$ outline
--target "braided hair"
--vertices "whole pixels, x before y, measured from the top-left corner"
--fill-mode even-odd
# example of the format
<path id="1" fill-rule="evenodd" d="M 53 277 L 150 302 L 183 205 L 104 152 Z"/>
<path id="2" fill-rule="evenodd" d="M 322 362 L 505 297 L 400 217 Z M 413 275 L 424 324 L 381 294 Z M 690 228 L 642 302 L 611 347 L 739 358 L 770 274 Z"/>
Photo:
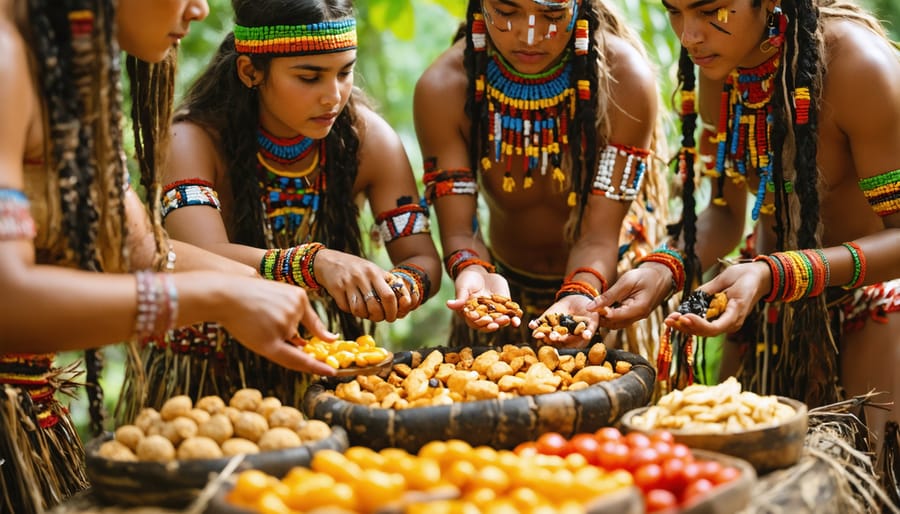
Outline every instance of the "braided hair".
<path id="1" fill-rule="evenodd" d="M 818 106 L 821 99 L 825 63 L 822 21 L 829 18 L 840 18 L 853 20 L 887 39 L 883 29 L 874 18 L 846 0 L 783 0 L 781 7 L 788 21 L 785 32 L 781 63 L 774 77 L 775 90 L 771 99 L 773 120 L 770 144 L 773 152 L 772 181 L 774 187 L 776 251 L 821 248 L 820 200 L 817 162 L 818 126 Z M 840 396 L 835 352 L 824 295 L 775 306 L 781 312 L 775 323 L 760 323 L 755 341 L 767 341 L 778 350 L 759 357 L 774 364 L 768 367 L 758 368 L 758 352 L 747 352 L 742 377 L 744 383 L 756 388 L 761 385 L 775 393 L 803 399 L 813 406 L 836 401 Z M 686 266 L 686 289 L 697 282 L 701 271 L 694 249 L 696 238 L 696 223 L 693 164 L 695 116 L 682 113 L 682 147 L 679 165 L 684 177 L 683 202 L 683 217 L 675 232 L 683 231 L 686 257 L 694 266 Z M 678 72 L 681 92 L 693 91 L 694 79 L 693 65 L 683 47 Z M 799 121 L 794 99 L 795 92 L 802 87 L 808 89 L 810 100 L 805 122 Z M 755 369 L 763 369 L 764 378 L 753 373 Z"/>
<path id="2" fill-rule="evenodd" d="M 262 248 L 267 246 L 263 230 L 264 214 L 260 199 L 262 192 L 255 172 L 257 165 L 257 132 L 259 121 L 259 106 L 256 91 L 248 88 L 238 79 L 237 53 L 233 33 L 229 33 L 221 44 L 208 67 L 188 90 L 174 120 L 195 123 L 213 135 L 226 166 L 234 197 L 233 220 L 233 239 L 236 243 Z M 366 102 L 361 91 L 354 88 L 348 103 L 338 116 L 332 129 L 325 139 L 325 160 L 323 169 L 327 186 L 323 194 L 313 238 L 330 248 L 359 256 L 363 254 L 362 237 L 358 222 L 359 208 L 350 197 L 358 172 L 359 135 L 356 126 L 358 105 Z M 294 25 L 309 24 L 351 16 L 353 12 L 350 0 L 232 0 L 236 23 L 245 26 Z M 336 318 L 346 336 L 363 333 L 358 318 L 339 310 L 330 299 L 329 316 Z M 253 66 L 265 74 L 268 70 L 273 56 L 249 55 Z"/>
<path id="3" fill-rule="evenodd" d="M 575 87 L 578 81 L 585 80 L 590 84 L 590 98 L 577 98 L 575 115 L 569 127 L 571 142 L 568 146 L 571 165 L 571 187 L 577 198 L 577 204 L 567 224 L 566 235 L 571 240 L 577 237 L 590 190 L 599 150 L 605 147 L 610 129 L 608 112 L 611 83 L 605 40 L 606 35 L 620 36 L 627 41 L 646 58 L 646 53 L 637 36 L 604 2 L 593 0 L 582 0 L 578 12 L 578 18 L 588 21 L 588 52 L 584 55 L 573 55 L 572 62 L 571 87 Z M 487 53 L 475 51 L 472 37 L 467 37 L 464 53 L 464 61 L 468 82 L 465 111 L 471 123 L 468 145 L 470 168 L 478 171 L 479 164 L 487 149 L 488 102 L 484 99 L 477 100 L 475 90 L 478 77 L 483 76 L 487 67 Z M 471 35 L 475 14 L 481 13 L 481 0 L 469 0 L 466 15 L 466 32 Z"/>

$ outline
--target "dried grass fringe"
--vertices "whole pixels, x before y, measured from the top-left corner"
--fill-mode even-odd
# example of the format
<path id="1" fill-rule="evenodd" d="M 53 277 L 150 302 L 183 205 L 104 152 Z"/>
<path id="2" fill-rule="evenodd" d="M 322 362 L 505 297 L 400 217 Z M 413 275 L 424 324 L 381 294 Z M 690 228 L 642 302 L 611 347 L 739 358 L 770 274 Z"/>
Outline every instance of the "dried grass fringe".
<path id="1" fill-rule="evenodd" d="M 3 511 L 19 514 L 39 514 L 89 486 L 84 469 L 84 451 L 76 431 L 63 406 L 55 401 L 52 407 L 53 411 L 59 418 L 58 423 L 49 429 L 40 429 L 36 418 L 31 414 L 32 404 L 30 397 L 12 386 L 4 385 L 0 395 L 0 483 L 3 495 L 2 503 Z"/>
<path id="2" fill-rule="evenodd" d="M 231 338 L 221 327 L 218 331 L 219 340 L 216 348 L 207 355 L 177 352 L 148 344 L 142 348 L 129 351 L 126 366 L 125 378 L 115 415 L 117 425 L 132 422 L 143 407 L 159 409 L 166 400 L 177 395 L 187 395 L 195 400 L 208 395 L 218 395 L 227 402 L 235 391 L 242 388 L 257 388 L 267 396 L 274 396 L 285 404 L 299 408 L 304 394 L 312 379 L 311 375 L 288 370 L 252 352 Z"/>
<path id="3" fill-rule="evenodd" d="M 799 463 L 788 469 L 773 472 L 760 478 L 753 491 L 751 503 L 743 513 L 771 514 L 832 513 L 838 514 L 859 513 L 900 512 L 881 484 L 867 443 L 868 429 L 856 414 L 865 406 L 878 407 L 870 401 L 872 394 L 809 410 L 809 429 L 805 444 L 805 452 Z"/>

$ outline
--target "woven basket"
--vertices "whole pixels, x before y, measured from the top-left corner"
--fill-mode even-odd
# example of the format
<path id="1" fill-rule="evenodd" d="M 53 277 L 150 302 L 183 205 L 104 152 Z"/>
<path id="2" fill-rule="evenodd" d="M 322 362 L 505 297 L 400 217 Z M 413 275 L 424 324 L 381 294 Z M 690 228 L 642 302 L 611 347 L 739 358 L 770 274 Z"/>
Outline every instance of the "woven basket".
<path id="1" fill-rule="evenodd" d="M 484 400 L 398 410 L 359 405 L 338 398 L 333 392 L 334 382 L 321 382 L 312 385 L 305 394 L 301 407 L 307 416 L 324 421 L 330 425 L 343 427 L 347 431 L 350 443 L 378 450 L 388 447 L 398 447 L 415 454 L 426 442 L 437 440 L 462 439 L 473 446 L 486 445 L 499 449 L 511 449 L 522 442 L 534 440 L 545 432 L 555 431 L 567 436 L 581 432 L 591 432 L 614 423 L 627 411 L 647 404 L 650 400 L 654 385 L 655 371 L 646 360 L 637 355 L 617 350 L 608 350 L 607 358 L 613 365 L 621 360 L 631 363 L 633 368 L 621 377 L 576 391 L 562 391 L 540 395 L 522 396 L 506 399 Z M 430 348 L 395 354 L 395 364 L 421 362 L 423 354 L 436 350 L 446 353 L 460 349 Z M 588 350 L 560 349 L 558 353 L 572 355 Z M 472 349 L 474 356 L 494 348 L 476 347 Z"/>

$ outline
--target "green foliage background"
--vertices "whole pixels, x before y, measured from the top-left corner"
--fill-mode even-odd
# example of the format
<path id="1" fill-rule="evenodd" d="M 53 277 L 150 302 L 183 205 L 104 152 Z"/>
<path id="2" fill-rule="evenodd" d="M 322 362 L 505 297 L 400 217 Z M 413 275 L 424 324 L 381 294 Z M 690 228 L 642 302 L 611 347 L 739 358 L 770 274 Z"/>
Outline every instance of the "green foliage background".
<path id="1" fill-rule="evenodd" d="M 356 81 L 374 101 L 378 110 L 402 137 L 417 176 L 421 176 L 421 157 L 415 137 L 412 118 L 412 97 L 416 80 L 432 60 L 448 47 L 464 15 L 466 0 L 356 0 L 360 46 Z M 677 41 L 669 28 L 665 12 L 658 0 L 620 0 L 610 4 L 621 12 L 640 35 L 658 69 L 661 92 L 665 105 L 669 105 L 674 83 L 674 62 L 678 50 Z M 434 346 L 446 341 L 451 314 L 443 303 L 454 294 L 452 285 L 445 275 L 439 294 L 405 319 L 392 324 L 381 324 L 376 335 L 381 344 L 396 350 Z M 206 21 L 192 24 L 190 35 L 182 41 L 179 59 L 178 92 L 182 91 L 205 66 L 232 23 L 230 0 L 208 0 L 211 12 Z M 104 383 L 109 409 L 115 404 L 122 379 L 122 364 L 124 353 L 119 346 L 106 349 L 107 367 Z M 883 19 L 894 40 L 900 40 L 900 3 L 895 0 L 860 0 Z M 86 409 L 79 407 L 85 400 L 79 399 L 73 406 L 73 414 L 79 427 L 85 427 Z M 369 248 L 373 258 L 387 267 L 389 262 L 382 248 Z M 673 141 L 678 130 L 672 118 L 667 123 L 667 132 Z M 61 362 L 78 359 L 79 353 L 62 355 Z M 366 213 L 366 228 L 372 225 L 371 216 Z M 435 243 L 439 245 L 435 228 Z"/>

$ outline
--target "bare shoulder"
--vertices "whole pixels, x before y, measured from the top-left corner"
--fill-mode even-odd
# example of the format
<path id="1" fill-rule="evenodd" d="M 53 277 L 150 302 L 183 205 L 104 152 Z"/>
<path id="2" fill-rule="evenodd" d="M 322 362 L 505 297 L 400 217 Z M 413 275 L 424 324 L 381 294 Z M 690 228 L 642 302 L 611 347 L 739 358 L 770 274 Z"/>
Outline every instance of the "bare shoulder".
<path id="1" fill-rule="evenodd" d="M 460 105 L 464 105 L 468 84 L 468 80 L 464 65 L 464 56 L 465 40 L 460 40 L 436 58 L 426 69 L 417 81 L 415 89 L 415 103 L 417 111 L 422 108 L 442 107 L 461 110 Z"/>
<path id="2" fill-rule="evenodd" d="M 27 47 L 14 23 L 7 16 L 0 16 L 0 53 L 3 57 L 0 61 L 0 94 L 0 110 L 3 114 L 4 121 L 0 126 L 0 161 L 2 165 L 0 172 L 0 187 L 10 187 L 21 188 L 22 176 L 13 170 L 19 170 L 26 150 L 41 146 L 39 131 L 32 123 L 39 123 L 38 105 L 35 86 L 32 81 Z M 29 134 L 33 135 L 33 140 L 29 140 Z"/>
<path id="3" fill-rule="evenodd" d="M 610 75 L 610 108 L 609 117 L 612 130 L 610 137 L 613 141 L 625 144 L 643 145 L 647 143 L 655 125 L 658 111 L 658 96 L 655 70 L 648 60 L 631 43 L 617 36 L 606 36 L 606 48 Z"/>
<path id="4" fill-rule="evenodd" d="M 900 102 L 900 53 L 884 38 L 861 24 L 847 20 L 831 19 L 824 26 L 826 41 L 825 60 L 827 72 L 823 92 L 832 107 L 839 113 L 843 111 L 858 111 L 866 108 L 867 102 L 877 109 L 877 104 Z M 897 104 L 894 109 L 900 108 Z"/>
<path id="5" fill-rule="evenodd" d="M 646 57 L 628 41 L 620 37 L 612 35 L 607 35 L 606 40 L 607 55 L 614 88 L 633 93 L 635 88 L 639 91 L 649 91 L 656 93 L 656 70 Z"/>
<path id="6" fill-rule="evenodd" d="M 366 153 L 370 148 L 374 151 L 382 152 L 388 149 L 392 149 L 401 144 L 399 136 L 393 127 L 377 112 L 372 108 L 367 105 L 360 103 L 355 108 L 355 112 L 357 120 L 357 127 L 360 140 L 361 150 Z"/>
<path id="7" fill-rule="evenodd" d="M 189 121 L 180 121 L 173 124 L 171 129 L 170 150 L 164 175 L 166 182 L 186 178 L 202 178 L 216 183 L 219 175 L 219 171 L 223 169 L 219 147 L 216 136 L 207 129 L 196 123 Z"/>

